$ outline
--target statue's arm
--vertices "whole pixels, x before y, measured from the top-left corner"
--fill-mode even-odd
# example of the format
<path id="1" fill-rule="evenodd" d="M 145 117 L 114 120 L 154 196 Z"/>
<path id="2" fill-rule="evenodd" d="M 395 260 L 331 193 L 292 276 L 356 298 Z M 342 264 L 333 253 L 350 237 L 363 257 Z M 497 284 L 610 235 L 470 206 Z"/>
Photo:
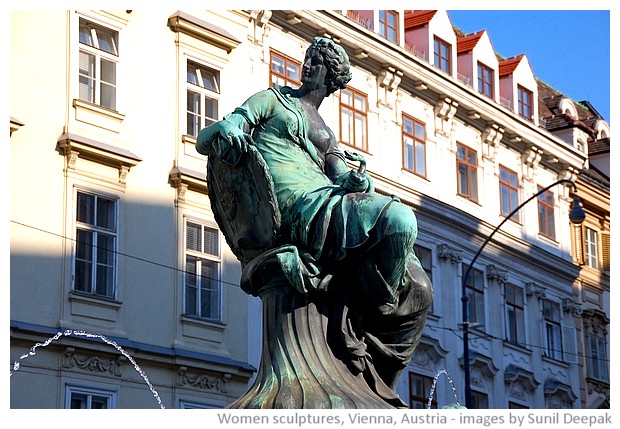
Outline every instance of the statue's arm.
<path id="1" fill-rule="evenodd" d="M 252 144 L 251 131 L 264 117 L 269 106 L 265 102 L 265 96 L 262 92 L 252 96 L 245 102 L 222 120 L 215 123 L 203 129 L 198 133 L 196 146 L 196 150 L 203 155 L 208 155 L 212 149 L 223 161 L 233 165 L 237 163 L 240 158 L 242 153 L 246 152 L 248 144 Z"/>

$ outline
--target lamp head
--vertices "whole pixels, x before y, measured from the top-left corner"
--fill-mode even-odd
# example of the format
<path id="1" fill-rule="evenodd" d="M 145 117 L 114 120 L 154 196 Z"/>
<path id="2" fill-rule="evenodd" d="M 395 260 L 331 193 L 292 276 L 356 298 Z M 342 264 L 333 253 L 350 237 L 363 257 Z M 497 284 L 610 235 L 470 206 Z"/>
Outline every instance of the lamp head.
<path id="1" fill-rule="evenodd" d="M 574 224 L 579 225 L 584 221 L 586 216 L 581 204 L 580 199 L 576 194 L 574 194 L 570 209 L 569 216 L 570 221 Z"/>

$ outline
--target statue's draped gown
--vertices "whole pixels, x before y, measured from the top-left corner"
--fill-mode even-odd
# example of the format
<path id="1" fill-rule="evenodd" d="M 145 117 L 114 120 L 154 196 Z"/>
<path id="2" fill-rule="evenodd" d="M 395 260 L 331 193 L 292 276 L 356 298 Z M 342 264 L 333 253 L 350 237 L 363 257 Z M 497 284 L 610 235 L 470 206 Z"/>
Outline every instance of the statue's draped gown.
<path id="1" fill-rule="evenodd" d="M 426 312 L 432 301 L 432 287 L 412 249 L 417 236 L 417 222 L 413 211 L 394 197 L 374 193 L 352 192 L 333 182 L 324 171 L 325 155 L 318 150 L 308 137 L 309 132 L 300 101 L 294 97 L 292 88 L 284 87 L 279 89 L 270 88 L 253 95 L 224 119 L 242 129 L 249 129 L 255 146 L 263 157 L 271 174 L 282 221 L 280 232 L 284 242 L 295 245 L 306 254 L 305 262 L 314 263 L 323 276 L 328 273 L 332 279 L 327 288 L 338 288 L 351 297 L 348 303 L 352 309 L 349 313 L 357 338 L 363 338 L 374 366 L 385 385 L 393 389 L 400 373 L 409 361 L 418 342 L 426 319 Z M 231 147 L 219 146 L 219 157 L 224 161 L 236 155 Z M 199 135 L 199 144 L 210 145 L 210 140 L 202 143 Z M 218 133 L 212 133 L 209 138 L 214 140 Z M 200 151 L 209 153 L 203 146 Z"/>

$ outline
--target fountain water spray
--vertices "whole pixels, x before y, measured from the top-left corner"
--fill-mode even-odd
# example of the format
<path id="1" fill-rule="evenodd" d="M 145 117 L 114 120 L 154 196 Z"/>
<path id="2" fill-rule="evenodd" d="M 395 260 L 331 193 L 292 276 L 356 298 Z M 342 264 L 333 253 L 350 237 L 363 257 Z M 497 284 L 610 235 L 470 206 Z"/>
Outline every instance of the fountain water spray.
<path id="1" fill-rule="evenodd" d="M 459 403 L 457 392 L 454 383 L 446 369 L 441 369 L 443 370 L 438 371 L 433 380 L 432 386 L 429 394 L 429 398 L 427 406 L 427 409 L 431 409 L 432 400 L 438 379 L 441 374 L 445 374 L 451 386 L 455 399 L 455 403 L 447 405 L 441 408 L 465 408 Z"/>
<path id="2" fill-rule="evenodd" d="M 31 356 L 36 355 L 36 349 L 40 347 L 45 347 L 63 336 L 80 336 L 88 338 L 98 338 L 107 344 L 112 346 L 132 363 L 134 367 L 144 380 L 157 401 L 161 409 L 165 409 L 165 408 L 158 393 L 152 385 L 144 371 L 142 370 L 131 356 L 115 342 L 102 335 L 88 332 L 81 330 L 68 330 L 60 331 L 42 343 L 37 343 L 33 346 L 31 348 L 29 352 L 22 355 L 19 359 L 23 360 Z M 13 362 L 13 371 L 18 371 L 20 367 L 20 362 L 17 360 Z M 12 376 L 12 371 L 9 376 Z"/>

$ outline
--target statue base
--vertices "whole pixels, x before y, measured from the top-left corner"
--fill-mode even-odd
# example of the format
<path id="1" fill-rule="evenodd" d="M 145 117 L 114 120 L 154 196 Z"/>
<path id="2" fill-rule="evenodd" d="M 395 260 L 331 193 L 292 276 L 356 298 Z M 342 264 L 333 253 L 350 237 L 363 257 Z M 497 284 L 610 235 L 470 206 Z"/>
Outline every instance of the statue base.
<path id="1" fill-rule="evenodd" d="M 346 335 L 346 307 L 340 306 L 331 298 L 319 296 L 308 300 L 308 295 L 295 290 L 284 276 L 276 275 L 270 279 L 257 291 L 263 303 L 263 345 L 261 361 L 257 377 L 247 393 L 227 407 L 233 409 L 376 409 L 396 408 L 391 403 L 406 405 L 389 389 L 390 403 L 372 390 L 368 383 L 373 384 L 372 377 L 368 379 L 368 368 L 352 369 L 333 353 L 351 353 L 351 350 L 332 348 L 334 335 L 341 338 Z M 357 345 L 362 345 L 361 350 L 366 348 L 361 340 Z M 360 355 L 360 362 L 365 358 Z"/>

